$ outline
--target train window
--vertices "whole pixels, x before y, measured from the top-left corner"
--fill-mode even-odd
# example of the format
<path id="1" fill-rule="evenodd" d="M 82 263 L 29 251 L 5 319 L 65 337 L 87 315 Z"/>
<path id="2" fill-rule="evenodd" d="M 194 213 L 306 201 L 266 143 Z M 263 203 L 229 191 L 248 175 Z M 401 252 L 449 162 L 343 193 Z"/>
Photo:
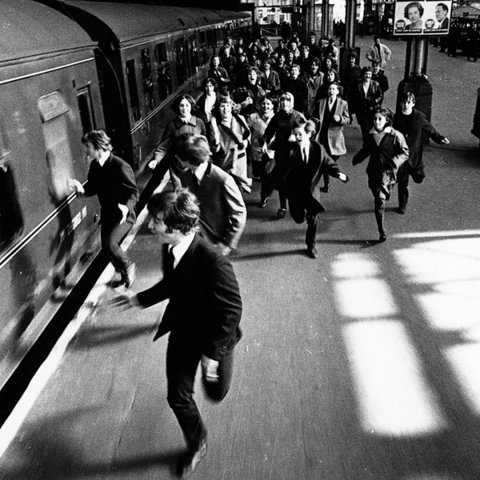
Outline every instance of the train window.
<path id="1" fill-rule="evenodd" d="M 43 96 L 38 100 L 37 106 L 41 116 L 42 122 L 47 122 L 55 118 L 68 112 L 68 107 L 60 92 L 57 91 Z"/>
<path id="2" fill-rule="evenodd" d="M 160 43 L 155 46 L 156 58 L 156 59 L 159 64 L 167 61 L 168 60 L 167 55 L 166 43 Z"/>
<path id="3" fill-rule="evenodd" d="M 198 73 L 198 69 L 200 62 L 200 58 L 201 52 L 198 48 L 197 44 L 197 40 L 195 35 L 191 35 L 188 40 L 190 59 L 190 65 L 192 74 L 194 74 Z"/>
<path id="4" fill-rule="evenodd" d="M 152 68 L 150 56 L 150 48 L 146 48 L 141 50 L 141 66 L 142 82 L 144 97 L 145 112 L 149 112 L 155 107 L 154 100 L 154 85 L 152 76 Z"/>
<path id="5" fill-rule="evenodd" d="M 180 38 L 175 41 L 175 56 L 176 64 L 177 84 L 178 86 L 182 85 L 185 81 L 187 77 L 187 60 L 184 43 L 184 39 Z"/>
<path id="6" fill-rule="evenodd" d="M 3 159 L 0 163 L 0 251 L 4 250 L 20 236 L 23 231 L 24 222 L 18 197 L 16 185 L 13 173 L 10 165 Z"/>
<path id="7" fill-rule="evenodd" d="M 160 100 L 163 100 L 169 96 L 172 92 L 172 80 L 170 72 L 170 68 L 168 64 L 164 63 L 165 64 L 159 66 L 157 74 L 157 80 Z"/>
<path id="8" fill-rule="evenodd" d="M 126 66 L 128 86 L 130 99 L 130 108 L 133 121 L 136 122 L 141 118 L 140 112 L 139 99 L 138 95 L 136 78 L 135 65 L 135 60 L 131 59 L 126 62 Z"/>
<path id="9" fill-rule="evenodd" d="M 71 193 L 67 185 L 69 178 L 74 178 L 73 171 L 73 159 L 71 150 L 68 126 L 69 122 L 68 115 L 69 111 L 68 106 L 59 91 L 39 98 L 37 105 L 42 117 L 42 127 L 45 145 L 46 156 L 46 160 L 50 176 L 49 192 L 53 203 L 58 204 Z"/>
<path id="10" fill-rule="evenodd" d="M 77 100 L 83 131 L 84 134 L 96 128 L 95 121 L 94 121 L 92 105 L 90 91 L 90 87 L 88 86 L 77 90 Z"/>

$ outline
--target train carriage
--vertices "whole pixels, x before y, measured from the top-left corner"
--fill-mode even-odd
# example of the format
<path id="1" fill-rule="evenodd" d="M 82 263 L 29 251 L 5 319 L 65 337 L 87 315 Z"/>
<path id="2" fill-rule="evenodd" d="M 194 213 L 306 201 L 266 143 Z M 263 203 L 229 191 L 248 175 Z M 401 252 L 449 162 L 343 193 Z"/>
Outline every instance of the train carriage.
<path id="1" fill-rule="evenodd" d="M 169 107 L 178 92 L 195 93 L 206 74 L 210 58 L 228 34 L 244 33 L 250 24 L 250 14 L 164 6 L 103 2 L 40 0 L 1 0 L 2 35 L 0 44 L 0 197 L 0 389 L 12 378 L 13 373 L 100 250 L 99 225 L 99 205 L 96 198 L 79 198 L 68 190 L 68 178 L 86 181 L 88 170 L 81 142 L 83 133 L 92 129 L 105 129 L 112 139 L 115 152 L 133 165 L 141 191 L 151 180 L 151 173 L 144 167 L 172 113 Z"/>
<path id="2" fill-rule="evenodd" d="M 130 162 L 136 173 L 141 187 L 149 178 L 149 172 L 142 171 L 146 160 L 152 154 L 167 121 L 171 118 L 170 103 L 181 92 L 194 94 L 207 72 L 210 58 L 223 41 L 228 32 L 236 33 L 250 25 L 250 14 L 180 7 L 124 3 L 113 6 L 111 2 L 68 1 L 62 2 L 62 8 L 68 11 L 98 44 L 97 58 L 107 129 L 118 154 Z"/>
<path id="3" fill-rule="evenodd" d="M 85 177 L 88 167 L 83 160 L 81 133 L 92 128 L 103 128 L 103 117 L 94 56 L 94 43 L 76 23 L 43 5 L 27 0 L 1 0 L 0 11 L 3 25 L 0 47 L 0 188 L 2 199 L 0 203 L 0 338 L 0 385 L 9 373 L 12 362 L 17 362 L 21 350 L 37 336 L 47 322 L 54 305 L 48 302 L 57 287 L 68 284 L 69 276 L 87 265 L 78 262 L 87 250 L 96 250 L 98 203 L 95 199 L 79 202 L 69 193 L 67 182 L 69 177 Z"/>

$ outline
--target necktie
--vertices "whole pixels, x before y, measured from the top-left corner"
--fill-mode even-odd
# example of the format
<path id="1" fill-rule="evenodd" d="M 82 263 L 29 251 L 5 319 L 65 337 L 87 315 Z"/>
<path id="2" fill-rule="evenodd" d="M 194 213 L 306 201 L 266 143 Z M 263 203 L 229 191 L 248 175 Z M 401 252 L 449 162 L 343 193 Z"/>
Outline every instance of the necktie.
<path id="1" fill-rule="evenodd" d="M 164 275 L 167 275 L 172 273 L 174 269 L 174 262 L 175 258 L 173 252 L 172 246 L 168 246 L 165 250 L 164 265 Z"/>
<path id="2" fill-rule="evenodd" d="M 199 187 L 199 183 L 200 183 L 198 178 L 192 171 L 192 179 L 193 193 L 197 193 Z"/>
<path id="3" fill-rule="evenodd" d="M 307 151 L 304 147 L 303 152 L 303 159 L 306 165 L 308 162 L 308 156 Z"/>

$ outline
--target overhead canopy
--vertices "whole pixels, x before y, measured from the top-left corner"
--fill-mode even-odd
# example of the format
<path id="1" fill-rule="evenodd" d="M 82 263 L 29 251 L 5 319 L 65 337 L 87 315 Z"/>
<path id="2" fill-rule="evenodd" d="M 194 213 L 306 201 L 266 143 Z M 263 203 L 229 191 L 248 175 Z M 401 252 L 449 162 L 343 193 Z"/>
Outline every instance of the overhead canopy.
<path id="1" fill-rule="evenodd" d="M 81 0 L 65 0 L 65 4 L 82 10 L 95 17 L 110 28 L 120 42 L 125 42 L 151 35 L 155 35 L 217 23 L 223 23 L 226 18 L 248 18 L 250 14 L 246 13 L 220 11 L 202 8 L 183 8 L 179 7 L 144 4 L 138 4 L 118 3 L 114 5 L 108 2 L 92 2 Z"/>
<path id="2" fill-rule="evenodd" d="M 93 45 L 92 41 L 83 29 L 66 16 L 42 4 L 29 0 L 0 0 L 0 62 L 73 49 Z"/>
<path id="3" fill-rule="evenodd" d="M 480 19 L 480 8 L 476 6 L 478 4 L 475 4 L 475 6 L 472 4 L 473 5 L 467 6 L 458 7 L 452 10 L 452 17 L 455 18 Z"/>

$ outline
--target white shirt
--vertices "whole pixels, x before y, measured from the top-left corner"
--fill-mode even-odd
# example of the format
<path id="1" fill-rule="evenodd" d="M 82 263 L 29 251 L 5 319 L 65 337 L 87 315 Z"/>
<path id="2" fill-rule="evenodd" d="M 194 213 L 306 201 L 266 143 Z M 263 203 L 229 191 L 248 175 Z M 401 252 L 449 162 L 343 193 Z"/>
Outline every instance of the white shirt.
<path id="1" fill-rule="evenodd" d="M 192 243 L 195 236 L 195 231 L 186 235 L 184 239 L 180 240 L 182 241 L 170 250 L 174 257 L 174 261 L 173 268 L 177 268 L 176 267 Z"/>
<path id="2" fill-rule="evenodd" d="M 215 94 L 213 95 L 206 95 L 205 98 L 205 105 L 204 109 L 207 121 L 211 121 L 212 111 L 216 101 L 216 96 Z"/>
<path id="3" fill-rule="evenodd" d="M 208 167 L 209 162 L 207 161 L 205 161 L 198 166 L 195 171 L 194 174 L 198 181 L 199 186 L 203 178 Z"/>
<path id="4" fill-rule="evenodd" d="M 367 95 L 368 89 L 370 85 L 370 81 L 365 83 L 363 83 L 363 90 L 366 97 Z"/>

